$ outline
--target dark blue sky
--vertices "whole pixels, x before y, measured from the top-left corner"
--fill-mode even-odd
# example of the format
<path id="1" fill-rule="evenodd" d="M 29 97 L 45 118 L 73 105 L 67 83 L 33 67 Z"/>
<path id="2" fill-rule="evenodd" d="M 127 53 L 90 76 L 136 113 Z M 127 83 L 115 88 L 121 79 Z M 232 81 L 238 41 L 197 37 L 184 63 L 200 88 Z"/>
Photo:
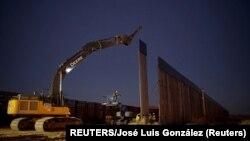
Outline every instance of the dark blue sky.
<path id="1" fill-rule="evenodd" d="M 29 93 L 34 91 L 41 92 L 48 92 L 52 78 L 60 64 L 79 50 L 81 46 L 88 42 L 120 34 L 130 34 L 139 24 L 143 27 L 142 31 L 137 35 L 133 43 L 127 48 L 120 46 L 99 51 L 92 54 L 73 71 L 64 78 L 63 85 L 63 91 L 67 97 L 79 100 L 101 102 L 102 96 L 111 94 L 114 89 L 122 94 L 121 101 L 125 104 L 139 106 L 138 69 L 138 40 L 141 39 L 148 44 L 148 72 L 150 101 L 151 105 L 157 105 L 157 91 L 156 87 L 157 79 L 157 57 L 160 56 L 177 70 L 200 87 L 205 89 L 207 94 L 227 109 L 233 114 L 250 114 L 250 73 L 250 2 L 243 0 L 189 0 L 118 0 L 45 0 L 41 1 L 27 0 L 0 0 L 0 6 L 0 90 Z"/>

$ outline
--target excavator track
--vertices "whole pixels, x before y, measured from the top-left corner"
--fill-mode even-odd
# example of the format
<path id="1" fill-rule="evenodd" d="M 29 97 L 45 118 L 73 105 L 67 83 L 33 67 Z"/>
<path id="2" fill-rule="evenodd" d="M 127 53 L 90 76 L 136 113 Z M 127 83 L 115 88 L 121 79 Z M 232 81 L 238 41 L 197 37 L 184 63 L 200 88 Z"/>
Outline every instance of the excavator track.
<path id="1" fill-rule="evenodd" d="M 19 131 L 26 130 L 34 130 L 34 126 L 36 118 L 35 120 L 35 118 L 21 117 L 19 118 L 17 118 L 13 120 L 12 121 L 10 125 L 11 129 L 16 130 L 21 130 Z"/>
<path id="2" fill-rule="evenodd" d="M 35 124 L 35 130 L 38 131 L 58 131 L 65 130 L 67 124 L 68 125 L 81 125 L 82 123 L 83 122 L 79 119 L 74 117 L 43 117 L 45 118 L 38 119 Z"/>

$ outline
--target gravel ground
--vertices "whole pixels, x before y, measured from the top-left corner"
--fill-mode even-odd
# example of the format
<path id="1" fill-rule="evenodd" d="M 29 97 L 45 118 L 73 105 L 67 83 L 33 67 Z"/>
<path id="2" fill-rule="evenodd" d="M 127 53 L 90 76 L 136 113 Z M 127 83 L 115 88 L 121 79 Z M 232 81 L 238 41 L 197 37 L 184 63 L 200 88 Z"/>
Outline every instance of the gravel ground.
<path id="1" fill-rule="evenodd" d="M 49 141 L 63 141 L 67 140 L 65 138 L 66 134 L 65 131 L 55 132 L 47 132 L 29 131 L 18 131 L 12 130 L 9 128 L 0 128 L 0 141 L 34 141 L 40 141 L 44 140 Z"/>

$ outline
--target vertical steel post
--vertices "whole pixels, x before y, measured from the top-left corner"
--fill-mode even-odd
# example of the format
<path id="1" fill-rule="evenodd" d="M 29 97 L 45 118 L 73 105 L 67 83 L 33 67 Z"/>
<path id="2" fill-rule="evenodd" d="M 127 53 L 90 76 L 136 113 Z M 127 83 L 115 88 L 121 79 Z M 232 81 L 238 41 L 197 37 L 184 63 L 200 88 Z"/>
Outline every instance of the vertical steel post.
<path id="1" fill-rule="evenodd" d="M 138 55 L 139 59 L 139 77 L 140 101 L 140 111 L 142 118 L 142 122 L 147 123 L 148 123 L 149 115 L 149 104 L 148 91 L 148 87 L 147 70 L 147 61 L 146 57 L 147 55 L 147 51 L 146 44 L 142 41 L 140 39 L 139 44 L 139 51 Z"/>
<path id="2" fill-rule="evenodd" d="M 203 116 L 206 116 L 206 111 L 205 98 L 205 93 L 204 89 L 200 90 L 202 91 L 202 100 L 203 112 Z"/>

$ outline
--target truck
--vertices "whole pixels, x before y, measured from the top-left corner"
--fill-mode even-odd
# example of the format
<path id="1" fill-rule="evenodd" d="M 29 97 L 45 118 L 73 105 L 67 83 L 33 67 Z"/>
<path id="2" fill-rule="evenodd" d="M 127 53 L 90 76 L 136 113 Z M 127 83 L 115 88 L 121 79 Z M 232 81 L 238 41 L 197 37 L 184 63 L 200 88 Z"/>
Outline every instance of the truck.
<path id="1" fill-rule="evenodd" d="M 11 129 L 18 130 L 26 130 L 49 131 L 55 131 L 64 130 L 67 125 L 79 125 L 83 124 L 80 118 L 71 116 L 70 109 L 65 105 L 64 101 L 64 97 L 62 89 L 62 82 L 65 76 L 70 72 L 81 62 L 88 56 L 92 53 L 101 49 L 105 49 L 111 47 L 122 45 L 129 46 L 131 43 L 135 35 L 142 29 L 140 25 L 133 33 L 129 35 L 125 34 L 103 39 L 90 42 L 81 47 L 73 56 L 67 59 L 62 63 L 59 66 L 52 80 L 49 95 L 44 97 L 39 96 L 35 95 L 29 95 L 19 94 L 13 97 L 8 101 L 7 114 L 17 117 L 11 121 L 10 125 Z"/>

